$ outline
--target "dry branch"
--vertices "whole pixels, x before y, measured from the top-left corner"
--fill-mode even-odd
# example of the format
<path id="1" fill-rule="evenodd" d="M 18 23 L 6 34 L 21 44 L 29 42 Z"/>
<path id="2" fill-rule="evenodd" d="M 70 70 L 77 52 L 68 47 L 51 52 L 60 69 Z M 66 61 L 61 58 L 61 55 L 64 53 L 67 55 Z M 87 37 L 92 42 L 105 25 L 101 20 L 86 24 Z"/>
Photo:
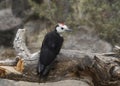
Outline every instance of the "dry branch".
<path id="1" fill-rule="evenodd" d="M 88 83 L 91 83 L 91 85 L 89 86 L 93 86 L 92 85 L 93 82 L 96 86 L 98 86 L 98 84 L 104 85 L 108 84 L 107 85 L 112 83 L 120 78 L 120 68 L 119 64 L 120 64 L 119 58 L 115 57 L 116 54 L 112 52 L 108 53 L 96 53 L 84 52 L 77 50 L 65 50 L 63 48 L 54 63 L 54 65 L 48 76 L 48 81 L 56 81 L 66 79 L 81 79 L 87 77 L 87 79 L 83 79 Z M 36 68 L 40 51 L 31 54 L 27 47 L 25 43 L 25 29 L 19 29 L 16 35 L 14 42 L 14 46 L 16 53 L 17 51 L 17 56 L 15 57 L 20 57 L 18 62 L 15 60 L 16 58 L 14 60 L 10 60 L 0 61 L 0 73 L 2 76 L 8 74 L 10 75 L 6 77 L 9 79 L 22 80 L 26 81 L 30 81 L 37 82 L 38 80 L 38 76 L 36 76 Z M 9 70 L 14 70 L 18 72 L 20 72 L 16 74 L 21 74 L 23 75 L 19 76 L 15 74 L 17 73 L 13 71 L 10 73 L 13 73 L 12 77 L 9 76 L 12 74 L 3 71 L 3 69 L 8 70 L 10 69 L 2 66 L 13 67 L 11 68 L 14 68 Z M 20 62 L 19 61 L 22 61 L 22 63 Z M 113 83 L 116 84 L 117 82 Z M 4 73 L 5 72 L 5 74 L 1 74 Z M 17 64 L 20 63 L 19 65 Z M 16 64 L 16 68 L 15 66 Z"/>
<path id="2" fill-rule="evenodd" d="M 14 73 L 13 74 L 18 74 L 18 75 L 21 75 L 23 71 L 24 68 L 24 63 L 23 60 L 21 58 L 18 58 L 16 61 L 10 61 L 10 60 L 4 61 L 4 63 L 6 62 L 6 63 L 9 63 L 9 64 L 4 64 L 4 65 L 2 64 L 0 65 L 0 76 L 5 76 L 6 75 Z M 2 60 L 1 62 L 3 62 Z M 11 65 L 8 65 L 11 64 Z M 8 62 L 7 61 L 8 61 Z M 12 64 L 13 63 L 13 64 Z M 14 65 L 15 65 L 15 66 Z"/>

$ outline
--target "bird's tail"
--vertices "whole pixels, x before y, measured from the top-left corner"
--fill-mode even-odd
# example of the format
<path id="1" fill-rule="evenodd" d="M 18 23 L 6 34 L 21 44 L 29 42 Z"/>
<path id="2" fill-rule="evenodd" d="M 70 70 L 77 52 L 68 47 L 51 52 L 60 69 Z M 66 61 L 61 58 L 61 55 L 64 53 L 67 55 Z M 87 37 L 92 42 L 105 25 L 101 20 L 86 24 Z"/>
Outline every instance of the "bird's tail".
<path id="1" fill-rule="evenodd" d="M 39 83 L 43 77 L 43 73 L 46 67 L 42 64 L 38 64 L 37 69 L 37 75 L 39 75 Z"/>
<path id="2" fill-rule="evenodd" d="M 37 73 L 39 76 L 39 82 L 42 81 L 46 81 L 48 75 L 51 68 L 51 66 L 44 66 L 43 64 L 39 64 L 37 69 Z"/>

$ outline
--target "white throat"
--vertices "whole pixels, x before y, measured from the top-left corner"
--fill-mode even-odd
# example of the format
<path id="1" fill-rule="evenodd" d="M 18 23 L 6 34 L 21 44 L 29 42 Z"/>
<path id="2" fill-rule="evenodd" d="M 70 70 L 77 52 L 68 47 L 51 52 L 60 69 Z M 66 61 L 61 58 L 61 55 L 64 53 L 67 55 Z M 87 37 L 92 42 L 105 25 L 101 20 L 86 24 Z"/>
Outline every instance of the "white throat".
<path id="1" fill-rule="evenodd" d="M 63 37 L 63 34 L 61 33 L 58 34 L 62 37 Z"/>

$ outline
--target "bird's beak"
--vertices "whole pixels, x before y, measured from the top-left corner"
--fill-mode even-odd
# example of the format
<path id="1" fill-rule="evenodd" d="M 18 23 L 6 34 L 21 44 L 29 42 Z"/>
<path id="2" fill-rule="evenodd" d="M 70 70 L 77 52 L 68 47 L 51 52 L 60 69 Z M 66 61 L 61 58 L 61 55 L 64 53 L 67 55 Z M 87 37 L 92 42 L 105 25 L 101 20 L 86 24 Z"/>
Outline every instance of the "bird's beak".
<path id="1" fill-rule="evenodd" d="M 73 30 L 68 28 L 67 27 L 66 31 L 71 32 Z"/>

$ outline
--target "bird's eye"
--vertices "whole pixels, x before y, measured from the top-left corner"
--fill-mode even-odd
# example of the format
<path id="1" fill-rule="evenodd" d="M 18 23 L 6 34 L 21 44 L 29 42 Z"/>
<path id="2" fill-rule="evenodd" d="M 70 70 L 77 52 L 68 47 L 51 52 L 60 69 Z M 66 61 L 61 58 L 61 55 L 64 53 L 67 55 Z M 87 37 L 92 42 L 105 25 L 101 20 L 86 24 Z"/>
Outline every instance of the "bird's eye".
<path id="1" fill-rule="evenodd" d="M 61 27 L 62 30 L 65 29 Z"/>

